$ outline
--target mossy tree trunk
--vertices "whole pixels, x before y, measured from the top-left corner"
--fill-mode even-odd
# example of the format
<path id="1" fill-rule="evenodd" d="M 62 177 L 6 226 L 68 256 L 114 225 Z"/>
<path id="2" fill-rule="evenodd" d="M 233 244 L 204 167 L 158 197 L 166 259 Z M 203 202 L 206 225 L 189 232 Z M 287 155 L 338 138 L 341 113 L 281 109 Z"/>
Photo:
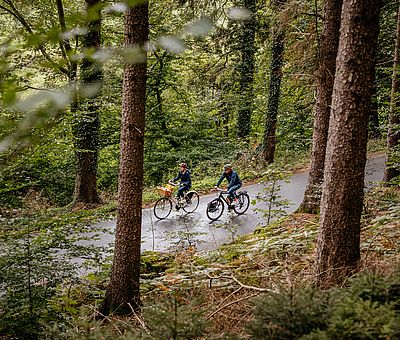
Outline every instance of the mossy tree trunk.
<path id="1" fill-rule="evenodd" d="M 76 173 L 73 206 L 80 203 L 87 204 L 101 203 L 97 188 L 97 174 L 99 139 L 99 108 L 98 95 L 89 98 L 78 98 L 78 104 L 76 108 L 74 107 L 75 120 L 73 124 L 73 130 L 75 139 L 76 157 Z M 91 57 L 100 48 L 101 40 L 101 10 L 100 8 L 101 0 L 86 0 L 88 22 L 87 25 L 88 32 L 83 38 L 83 50 L 85 57 L 80 65 L 81 77 L 80 76 L 82 87 L 100 87 L 102 79 L 102 70 L 100 64 Z"/>
<path id="2" fill-rule="evenodd" d="M 253 90 L 254 77 L 255 61 L 255 53 L 256 49 L 255 42 L 255 35 L 257 26 L 256 11 L 256 0 L 243 0 L 242 5 L 248 9 L 251 13 L 251 17 L 243 22 L 241 47 L 240 82 L 240 99 L 237 122 L 237 130 L 238 137 L 248 139 L 251 128 L 251 119 L 253 108 L 254 93 Z"/>
<path id="3" fill-rule="evenodd" d="M 321 39 L 321 44 L 319 56 L 319 65 L 317 77 L 317 93 L 313 133 L 313 137 L 312 154 L 308 181 L 303 200 L 298 210 L 303 212 L 314 213 L 314 214 L 319 212 L 325 160 L 325 155 L 328 136 L 330 114 L 333 88 L 335 73 L 337 52 L 339 40 L 340 23 L 342 4 L 343 0 L 326 0 L 324 4 L 324 26 Z"/>
<path id="4" fill-rule="evenodd" d="M 327 286 L 338 283 L 344 278 L 357 269 L 360 258 L 360 221 L 363 203 L 364 174 L 366 159 L 366 149 L 368 133 L 368 115 L 370 108 L 371 95 L 375 71 L 375 53 L 379 28 L 379 20 L 380 0 L 344 0 L 343 4 L 337 61 L 332 100 L 332 106 L 330 119 L 321 204 L 321 217 L 319 234 L 317 242 L 317 253 L 315 271 L 317 283 L 322 286 Z"/>
<path id="5" fill-rule="evenodd" d="M 268 106 L 266 115 L 263 142 L 263 159 L 269 164 L 273 163 L 274 161 L 276 142 L 276 129 L 278 113 L 281 88 L 282 72 L 285 34 L 283 29 L 279 24 L 275 24 L 272 36 L 272 56 L 270 68 L 270 78 L 268 98 Z M 281 7 L 285 4 L 286 0 L 274 0 L 270 2 L 277 16 Z"/>
<path id="6" fill-rule="evenodd" d="M 120 169 L 118 187 L 118 208 L 114 257 L 110 282 L 107 289 L 105 299 L 101 308 L 103 315 L 112 312 L 119 314 L 128 314 L 140 308 L 140 295 L 139 290 L 141 231 L 142 209 L 144 142 L 146 92 L 146 54 L 143 48 L 142 52 L 144 59 L 142 63 L 126 65 L 124 70 L 123 93 L 122 126 L 120 148 Z M 148 41 L 148 4 L 144 3 L 130 9 L 126 12 L 125 25 L 125 47 L 142 46 Z"/>

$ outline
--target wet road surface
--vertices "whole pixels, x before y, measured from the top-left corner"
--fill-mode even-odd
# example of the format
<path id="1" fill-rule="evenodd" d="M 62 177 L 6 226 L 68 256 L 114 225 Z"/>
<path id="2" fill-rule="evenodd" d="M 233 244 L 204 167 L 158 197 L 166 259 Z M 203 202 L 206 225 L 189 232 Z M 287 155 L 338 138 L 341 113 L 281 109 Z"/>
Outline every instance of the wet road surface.
<path id="1" fill-rule="evenodd" d="M 152 209 L 143 209 L 142 226 L 142 250 L 151 250 L 160 251 L 177 250 L 188 245 L 192 245 L 199 249 L 214 249 L 224 243 L 232 241 L 236 236 L 251 233 L 258 226 L 264 224 L 262 214 L 255 209 L 262 208 L 263 202 L 258 201 L 256 205 L 251 204 L 247 212 L 243 215 L 238 216 L 233 212 L 228 212 L 226 208 L 218 221 L 210 222 L 205 213 L 207 203 L 218 196 L 218 192 L 200 197 L 200 202 L 196 212 L 189 214 L 174 210 L 166 220 L 156 220 Z M 291 176 L 289 182 L 279 182 L 281 198 L 289 200 L 290 204 L 285 210 L 290 213 L 297 209 L 303 198 L 307 180 L 308 170 L 298 172 Z M 365 183 L 366 190 L 383 179 L 383 175 L 385 158 L 382 156 L 372 158 L 367 161 Z M 116 220 L 97 223 L 95 226 L 102 231 L 99 236 L 90 241 L 81 241 L 81 245 L 88 244 L 113 247 L 115 226 Z M 244 185 L 240 190 L 247 191 L 251 200 L 254 200 L 262 189 L 262 184 Z"/>

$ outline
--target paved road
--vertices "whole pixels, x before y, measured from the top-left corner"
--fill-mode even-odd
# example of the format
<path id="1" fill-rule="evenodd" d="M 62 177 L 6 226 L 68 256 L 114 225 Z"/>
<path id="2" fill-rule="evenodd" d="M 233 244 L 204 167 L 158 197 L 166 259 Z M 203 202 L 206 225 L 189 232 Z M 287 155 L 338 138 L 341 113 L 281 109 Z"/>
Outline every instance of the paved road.
<path id="1" fill-rule="evenodd" d="M 198 249 L 214 249 L 220 245 L 230 241 L 234 236 L 250 233 L 259 225 L 263 223 L 260 213 L 255 210 L 261 203 L 250 207 L 246 214 L 239 216 L 226 210 L 219 221 L 210 223 L 205 214 L 206 204 L 218 195 L 214 193 L 200 197 L 200 203 L 195 213 L 189 214 L 173 211 L 167 219 L 159 221 L 154 216 L 152 209 L 144 209 L 142 223 L 142 250 L 153 250 L 160 251 L 177 249 L 181 246 L 185 246 L 189 244 L 195 245 Z M 281 182 L 280 196 L 289 200 L 291 203 L 287 211 L 292 213 L 298 206 L 302 200 L 307 180 L 308 171 L 304 170 L 294 174 L 288 183 Z M 383 156 L 368 159 L 366 170 L 366 189 L 370 188 L 374 183 L 382 180 L 385 160 Z M 94 241 L 84 241 L 97 245 L 105 246 L 114 242 L 115 220 L 98 223 L 96 226 L 105 232 Z M 261 184 L 246 185 L 240 189 L 247 191 L 251 199 L 255 198 L 261 189 Z"/>

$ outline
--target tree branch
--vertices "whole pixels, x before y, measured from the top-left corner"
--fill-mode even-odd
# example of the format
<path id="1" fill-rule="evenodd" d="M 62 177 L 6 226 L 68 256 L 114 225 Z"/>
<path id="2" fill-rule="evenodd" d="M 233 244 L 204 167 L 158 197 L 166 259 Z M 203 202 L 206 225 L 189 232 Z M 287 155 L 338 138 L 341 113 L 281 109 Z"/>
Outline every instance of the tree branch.
<path id="1" fill-rule="evenodd" d="M 24 18 L 19 12 L 13 4 L 11 0 L 3 0 L 10 8 L 0 5 L 0 9 L 2 9 L 9 13 L 11 15 L 20 22 L 23 27 L 27 30 L 29 34 L 33 35 L 34 34 L 30 26 Z M 70 73 L 68 69 L 64 68 L 55 62 L 48 54 L 45 49 L 43 44 L 40 41 L 37 45 L 37 47 L 41 52 L 42 54 L 49 63 L 61 72 L 67 75 Z"/>

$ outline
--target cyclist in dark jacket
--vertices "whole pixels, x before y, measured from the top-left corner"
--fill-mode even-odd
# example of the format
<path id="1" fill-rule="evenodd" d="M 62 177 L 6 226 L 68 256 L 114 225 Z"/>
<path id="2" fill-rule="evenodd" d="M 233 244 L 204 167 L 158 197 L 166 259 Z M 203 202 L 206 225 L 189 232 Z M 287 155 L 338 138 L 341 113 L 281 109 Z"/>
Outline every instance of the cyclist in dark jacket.
<path id="1" fill-rule="evenodd" d="M 181 163 L 180 165 L 180 169 L 177 176 L 172 180 L 174 182 L 178 180 L 180 180 L 180 186 L 177 193 L 177 197 L 179 198 L 183 197 L 184 193 L 184 192 L 188 191 L 191 187 L 191 176 L 186 163 Z"/>
<path id="2" fill-rule="evenodd" d="M 234 171 L 231 164 L 226 164 L 224 167 L 224 171 L 218 181 L 216 185 L 217 188 L 225 178 L 226 180 L 227 178 L 228 184 L 227 190 L 229 194 L 228 198 L 230 202 L 233 202 L 235 197 L 236 197 L 236 190 L 238 190 L 242 185 L 241 179 L 240 178 L 236 171 Z"/>

